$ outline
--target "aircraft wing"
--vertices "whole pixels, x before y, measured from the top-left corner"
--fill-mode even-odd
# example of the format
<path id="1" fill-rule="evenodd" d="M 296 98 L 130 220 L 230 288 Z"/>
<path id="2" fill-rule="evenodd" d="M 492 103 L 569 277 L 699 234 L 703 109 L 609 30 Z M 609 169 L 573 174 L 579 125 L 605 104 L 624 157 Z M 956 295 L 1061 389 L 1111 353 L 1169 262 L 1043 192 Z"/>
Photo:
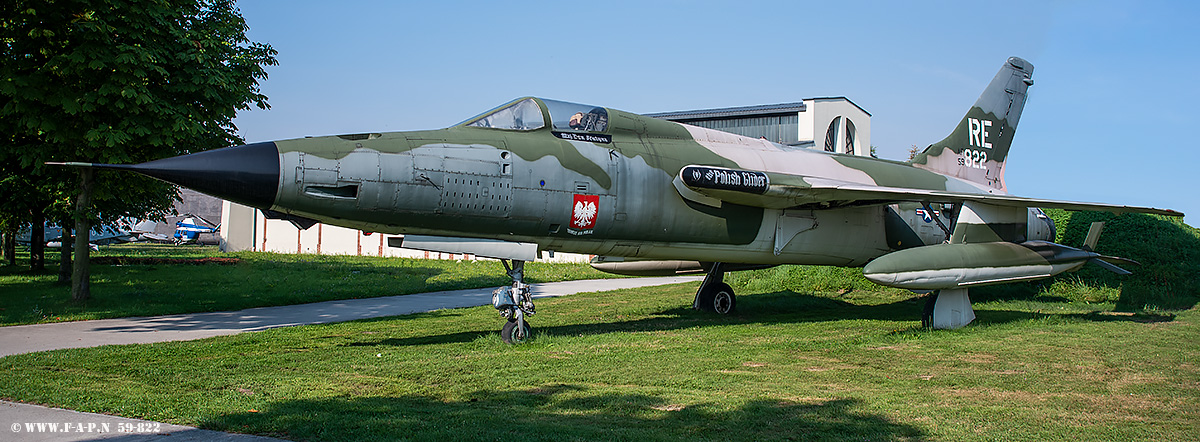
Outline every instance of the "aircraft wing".
<path id="1" fill-rule="evenodd" d="M 140 235 L 142 239 L 163 242 L 170 242 L 172 239 L 166 235 L 154 233 L 144 233 Z"/>
<path id="2" fill-rule="evenodd" d="M 702 166 L 686 166 L 675 181 L 676 187 L 684 197 L 703 204 L 713 205 L 720 201 L 755 207 L 778 209 L 813 207 L 818 208 L 880 204 L 900 202 L 952 203 L 975 202 L 999 206 L 1053 208 L 1077 211 L 1106 211 L 1116 213 L 1146 213 L 1180 217 L 1184 214 L 1175 210 L 1101 203 L 1079 202 L 1023 197 L 1005 194 L 976 193 L 894 187 L 876 186 L 830 179 Z"/>

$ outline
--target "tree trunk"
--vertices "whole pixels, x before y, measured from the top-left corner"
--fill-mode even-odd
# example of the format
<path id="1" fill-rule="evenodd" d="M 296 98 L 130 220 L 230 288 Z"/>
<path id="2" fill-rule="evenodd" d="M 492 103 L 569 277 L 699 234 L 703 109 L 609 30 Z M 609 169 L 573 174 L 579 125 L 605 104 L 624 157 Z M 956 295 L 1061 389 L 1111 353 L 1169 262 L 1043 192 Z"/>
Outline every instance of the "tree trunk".
<path id="1" fill-rule="evenodd" d="M 94 185 L 94 171 L 90 168 L 80 168 L 80 191 L 76 199 L 74 212 L 75 224 L 75 232 L 84 232 L 75 236 L 74 249 L 75 254 L 72 277 L 72 298 L 76 301 L 83 301 L 90 298 L 90 249 L 89 244 L 90 220 L 87 214 L 90 208 Z"/>
<path id="2" fill-rule="evenodd" d="M 45 236 L 45 220 L 44 209 L 39 206 L 32 211 L 30 245 L 30 270 L 36 273 L 45 271 L 44 262 Z"/>
<path id="3" fill-rule="evenodd" d="M 8 265 L 12 266 L 16 266 L 16 230 L 11 230 L 4 233 L 4 245 L 3 245 Z"/>
<path id="4" fill-rule="evenodd" d="M 73 246 L 72 237 L 72 217 L 65 217 L 59 222 L 62 227 L 62 236 L 60 242 L 60 261 L 58 277 L 58 283 L 62 284 L 71 282 L 72 272 L 72 258 L 71 260 Z"/>

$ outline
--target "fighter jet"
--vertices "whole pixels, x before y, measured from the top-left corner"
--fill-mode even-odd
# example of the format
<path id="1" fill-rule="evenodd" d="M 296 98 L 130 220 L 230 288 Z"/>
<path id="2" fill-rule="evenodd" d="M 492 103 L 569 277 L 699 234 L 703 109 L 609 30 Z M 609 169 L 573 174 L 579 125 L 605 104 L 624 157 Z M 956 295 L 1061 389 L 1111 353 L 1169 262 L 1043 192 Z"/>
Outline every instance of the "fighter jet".
<path id="1" fill-rule="evenodd" d="M 393 235 L 388 245 L 501 259 L 513 283 L 494 292 L 494 305 L 507 320 L 500 336 L 507 342 L 519 342 L 532 335 L 525 317 L 536 312 L 523 276 L 524 264 L 545 253 L 568 252 L 596 255 L 595 268 L 623 274 L 706 272 L 692 307 L 727 314 L 737 308 L 733 289 L 722 281 L 725 272 L 787 264 L 863 267 L 866 277 L 881 285 L 933 292 L 924 320 L 936 328 L 959 328 L 973 319 L 967 287 L 1044 278 L 1094 262 L 1116 271 L 1123 260 L 1053 243 L 1055 225 L 1038 207 L 1183 215 L 1173 210 L 1019 197 L 1006 192 L 1005 163 L 1032 79 L 1033 65 L 1015 56 L 1007 61 L 947 138 L 933 144 L 907 163 L 789 146 L 607 108 L 532 97 L 522 97 L 442 130 L 310 137 L 237 146 L 132 165 L 69 163 L 78 166 L 134 171 L 264 211 L 302 226 L 318 222 Z M 938 229 L 915 228 L 932 220 Z"/>

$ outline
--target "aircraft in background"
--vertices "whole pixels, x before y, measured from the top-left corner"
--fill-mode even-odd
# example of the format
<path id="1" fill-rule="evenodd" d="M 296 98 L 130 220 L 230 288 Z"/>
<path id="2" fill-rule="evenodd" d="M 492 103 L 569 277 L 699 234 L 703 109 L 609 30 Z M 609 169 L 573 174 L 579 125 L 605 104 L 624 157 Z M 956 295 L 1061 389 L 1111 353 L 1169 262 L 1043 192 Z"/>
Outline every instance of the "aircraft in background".
<path id="1" fill-rule="evenodd" d="M 175 244 L 192 244 L 198 242 L 200 234 L 214 234 L 220 230 L 220 224 L 215 225 L 207 220 L 197 215 L 191 215 L 176 223 L 177 228 L 174 233 L 173 238 Z M 204 224 L 196 222 L 197 218 L 201 220 Z"/>
<path id="2" fill-rule="evenodd" d="M 116 225 L 106 226 L 98 226 L 91 231 L 89 237 L 89 245 L 92 250 L 98 250 L 98 246 L 131 241 L 136 240 L 136 235 L 129 232 L 123 224 L 117 223 Z M 46 223 L 43 228 L 43 236 L 46 240 L 45 247 L 58 249 L 63 246 L 61 241 L 63 229 L 56 224 Z M 16 238 L 17 242 L 23 244 L 30 244 L 32 231 L 28 225 L 19 231 Z"/>
<path id="3" fill-rule="evenodd" d="M 398 235 L 387 242 L 392 246 L 501 259 L 514 283 L 494 291 L 494 305 L 507 320 L 500 336 L 508 343 L 531 336 L 525 317 L 535 310 L 523 276 L 524 263 L 556 251 L 599 255 L 593 266 L 614 273 L 651 274 L 702 271 L 708 273 L 692 301 L 695 308 L 727 314 L 737 307 L 733 289 L 722 281 L 725 272 L 787 264 L 863 267 L 867 278 L 882 285 L 933 292 L 923 319 L 936 328 L 958 328 L 972 321 L 968 287 L 1044 278 L 1094 262 L 1116 272 L 1124 260 L 1053 243 L 1055 225 L 1038 207 L 1183 215 L 1173 210 L 1019 197 L 1006 193 L 1005 164 L 1032 78 L 1033 65 L 1017 57 L 1010 58 L 951 133 L 908 163 L 798 148 L 606 108 L 531 97 L 518 99 L 443 130 L 354 134 L 263 142 L 130 165 L 71 163 L 67 165 L 134 171 L 265 211 L 270 216 Z M 938 228 L 919 228 L 931 220 Z"/>
<path id="4" fill-rule="evenodd" d="M 221 225 L 212 223 L 198 215 L 186 214 L 183 219 L 175 223 L 176 227 L 172 236 L 155 232 L 161 223 L 151 220 L 132 221 L 127 219 L 120 220 L 111 225 L 99 226 L 92 230 L 89 240 L 92 250 L 98 250 L 98 245 L 103 245 L 146 240 L 167 243 L 172 243 L 177 245 L 198 243 L 202 234 L 214 234 L 219 231 Z M 59 226 L 47 223 L 44 229 L 44 236 L 47 240 L 46 247 L 57 248 L 61 247 L 62 230 Z M 30 231 L 26 228 L 20 231 L 17 238 L 18 242 L 25 244 L 30 242 Z"/>
<path id="5" fill-rule="evenodd" d="M 159 223 L 153 220 L 141 220 L 132 225 L 129 230 L 137 239 L 142 240 L 165 243 L 173 241 L 170 237 L 164 234 L 156 233 Z"/>
<path id="6" fill-rule="evenodd" d="M 172 236 L 156 233 L 160 223 L 152 220 L 144 220 L 137 223 L 129 230 L 140 239 L 166 243 L 172 243 L 177 245 L 198 243 L 200 239 L 200 234 L 214 234 L 220 230 L 220 224 L 213 224 L 199 215 L 185 214 L 183 219 L 175 223 L 176 227 Z"/>

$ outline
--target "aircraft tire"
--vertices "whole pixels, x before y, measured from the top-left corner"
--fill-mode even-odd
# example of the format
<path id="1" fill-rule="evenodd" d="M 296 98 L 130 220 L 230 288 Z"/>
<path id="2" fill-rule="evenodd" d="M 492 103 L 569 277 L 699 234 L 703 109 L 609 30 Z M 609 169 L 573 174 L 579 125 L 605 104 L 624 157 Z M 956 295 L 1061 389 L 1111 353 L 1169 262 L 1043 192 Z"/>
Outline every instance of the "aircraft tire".
<path id="1" fill-rule="evenodd" d="M 733 313 L 736 308 L 736 297 L 731 287 L 727 284 L 723 283 L 719 283 L 705 288 L 699 293 L 699 305 L 702 310 L 723 315 L 727 315 Z"/>
<path id="2" fill-rule="evenodd" d="M 517 320 L 511 319 L 506 322 L 501 331 L 501 337 L 503 342 L 507 344 L 518 344 L 526 342 L 530 340 L 532 336 L 532 329 L 527 321 L 521 320 L 521 326 L 524 330 L 524 338 L 520 339 L 516 338 Z"/>

